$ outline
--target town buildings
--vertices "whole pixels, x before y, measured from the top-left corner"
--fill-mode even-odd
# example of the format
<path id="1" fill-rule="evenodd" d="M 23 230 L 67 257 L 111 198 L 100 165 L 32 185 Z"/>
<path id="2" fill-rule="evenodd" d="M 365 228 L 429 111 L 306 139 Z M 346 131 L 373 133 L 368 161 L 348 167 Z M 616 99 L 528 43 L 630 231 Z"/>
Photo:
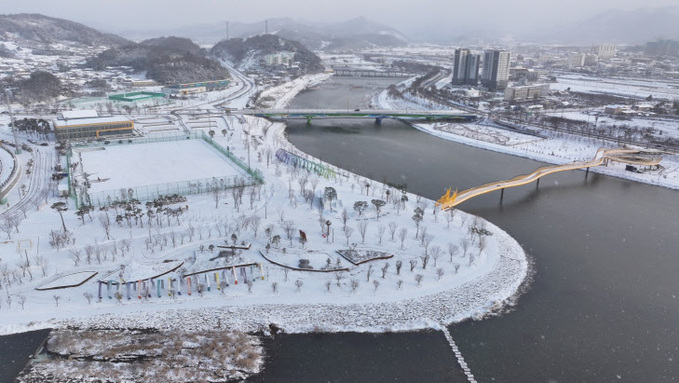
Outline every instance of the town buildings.
<path id="1" fill-rule="evenodd" d="M 481 74 L 481 84 L 483 85 L 492 91 L 502 90 L 508 85 L 510 70 L 510 52 L 501 50 L 488 50 L 484 52 L 483 61 L 483 68 Z"/>

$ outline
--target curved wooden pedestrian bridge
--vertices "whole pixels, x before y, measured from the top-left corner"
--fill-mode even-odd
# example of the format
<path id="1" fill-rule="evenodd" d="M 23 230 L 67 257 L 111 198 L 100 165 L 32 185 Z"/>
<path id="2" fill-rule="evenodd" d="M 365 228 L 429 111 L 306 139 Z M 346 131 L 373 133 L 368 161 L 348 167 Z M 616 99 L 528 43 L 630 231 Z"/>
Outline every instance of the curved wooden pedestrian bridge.
<path id="1" fill-rule="evenodd" d="M 490 192 L 507 188 L 521 186 L 535 181 L 539 181 L 540 178 L 549 174 L 571 170 L 584 169 L 601 165 L 606 165 L 611 161 L 640 166 L 658 166 L 662 159 L 656 151 L 646 151 L 639 149 L 618 148 L 612 149 L 599 148 L 591 161 L 579 161 L 567 164 L 541 167 L 528 174 L 517 176 L 509 180 L 493 182 L 465 190 L 460 192 L 456 191 L 452 194 L 450 189 L 435 203 L 443 210 L 451 209 L 464 202 L 470 199 Z"/>

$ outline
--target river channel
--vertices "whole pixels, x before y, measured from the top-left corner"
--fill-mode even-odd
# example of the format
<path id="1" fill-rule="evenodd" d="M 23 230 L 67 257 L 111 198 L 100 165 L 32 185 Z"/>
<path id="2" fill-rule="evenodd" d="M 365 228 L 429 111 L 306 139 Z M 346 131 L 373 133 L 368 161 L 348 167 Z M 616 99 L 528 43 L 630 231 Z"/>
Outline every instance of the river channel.
<path id="1" fill-rule="evenodd" d="M 513 310 L 498 317 L 452 325 L 450 330 L 473 373 L 480 382 L 662 382 L 679 380 L 679 211 L 678 204 L 679 192 L 597 174 L 575 171 L 547 176 L 540 183 L 506 190 L 501 204 L 499 191 L 466 202 L 460 208 L 489 220 L 510 233 L 525 249 L 535 262 L 535 275 L 528 291 L 521 296 Z M 447 187 L 462 189 L 528 172 L 545 164 L 534 161 L 465 146 L 436 138 L 397 121 L 385 121 L 379 126 L 368 120 L 315 120 L 310 127 L 303 122 L 291 122 L 287 129 L 288 139 L 301 150 L 330 163 L 374 179 L 407 184 L 409 191 L 434 199 L 440 197 Z M 352 342 L 338 342 L 339 334 L 327 339 L 337 357 L 333 363 L 350 368 L 355 350 L 345 343 L 362 342 L 362 353 L 381 355 L 375 359 L 408 362 L 419 357 L 413 346 L 397 348 L 383 346 L 389 335 L 382 336 L 350 334 Z M 345 81 L 344 94 L 337 89 L 342 80 L 332 80 L 326 93 L 323 86 L 299 95 L 290 108 L 340 108 L 357 105 L 366 100 L 355 80 Z M 311 335 L 286 337 L 284 349 L 299 349 L 295 363 L 302 371 L 316 360 L 317 348 L 302 349 Z M 439 352 L 422 367 L 434 365 L 456 369 L 451 352 Z M 364 375 L 366 381 L 386 381 L 383 368 L 375 368 Z M 320 374 L 310 380 L 342 380 L 333 374 Z M 269 372 L 279 372 L 275 350 L 272 355 Z M 431 340 L 429 336 L 421 336 L 423 345 Z M 388 348 L 387 358 L 380 354 Z"/>

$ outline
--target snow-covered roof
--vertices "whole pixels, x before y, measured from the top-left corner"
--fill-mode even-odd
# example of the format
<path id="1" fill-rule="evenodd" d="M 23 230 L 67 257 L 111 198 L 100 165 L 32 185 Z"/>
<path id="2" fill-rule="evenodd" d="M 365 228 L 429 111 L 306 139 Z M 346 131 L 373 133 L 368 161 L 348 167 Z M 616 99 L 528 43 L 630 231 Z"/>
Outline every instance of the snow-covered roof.
<path id="1" fill-rule="evenodd" d="M 64 111 L 60 114 L 59 118 L 60 120 L 67 119 L 73 119 L 94 118 L 99 117 L 98 112 L 94 110 L 74 110 L 72 111 Z"/>
<path id="2" fill-rule="evenodd" d="M 71 126 L 107 123 L 128 122 L 132 120 L 123 116 L 113 116 L 111 117 L 82 118 L 63 120 L 54 120 L 53 122 L 55 128 L 59 128 Z"/>

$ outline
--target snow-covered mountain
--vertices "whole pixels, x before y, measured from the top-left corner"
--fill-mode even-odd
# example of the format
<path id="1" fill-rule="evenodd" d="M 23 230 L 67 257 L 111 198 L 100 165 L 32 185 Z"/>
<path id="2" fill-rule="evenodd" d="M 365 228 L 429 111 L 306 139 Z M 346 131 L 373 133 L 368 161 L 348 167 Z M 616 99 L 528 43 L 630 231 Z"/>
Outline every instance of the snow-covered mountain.
<path id="1" fill-rule="evenodd" d="M 0 40 L 14 42 L 22 46 L 41 47 L 47 44 L 60 43 L 74 43 L 86 46 L 117 46 L 129 44 L 128 40 L 113 34 L 103 33 L 82 24 L 62 19 L 49 17 L 38 14 L 11 14 L 9 15 L 0 15 Z"/>

